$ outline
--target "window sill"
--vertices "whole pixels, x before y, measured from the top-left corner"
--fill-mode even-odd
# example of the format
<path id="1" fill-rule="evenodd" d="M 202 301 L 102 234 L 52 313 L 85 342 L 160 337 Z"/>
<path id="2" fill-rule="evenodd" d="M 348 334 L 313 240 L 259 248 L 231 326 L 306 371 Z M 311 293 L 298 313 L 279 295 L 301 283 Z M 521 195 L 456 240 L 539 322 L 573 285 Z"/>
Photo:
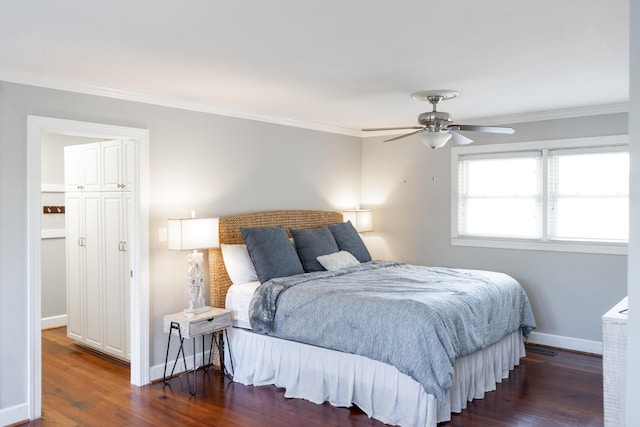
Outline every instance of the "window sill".
<path id="1" fill-rule="evenodd" d="M 607 243 L 585 242 L 563 241 L 544 241 L 526 240 L 487 238 L 461 237 L 451 237 L 451 244 L 454 246 L 477 247 L 491 248 L 529 250 L 560 252 L 587 253 L 617 255 L 627 255 L 627 243 Z"/>

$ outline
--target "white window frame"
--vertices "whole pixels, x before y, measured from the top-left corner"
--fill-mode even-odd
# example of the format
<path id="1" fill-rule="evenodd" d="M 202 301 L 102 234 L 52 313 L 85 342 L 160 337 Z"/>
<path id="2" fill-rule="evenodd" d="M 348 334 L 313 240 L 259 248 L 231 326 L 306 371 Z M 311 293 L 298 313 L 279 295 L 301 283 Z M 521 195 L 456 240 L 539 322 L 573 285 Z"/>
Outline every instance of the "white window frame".
<path id="1" fill-rule="evenodd" d="M 615 135 L 609 136 L 555 140 L 483 145 L 477 145 L 453 147 L 451 153 L 451 245 L 458 246 L 552 251 L 627 255 L 627 243 L 562 241 L 549 239 L 547 233 L 547 161 L 543 162 L 542 178 L 543 182 L 543 233 L 541 239 L 492 238 L 482 237 L 462 236 L 458 235 L 458 164 L 461 156 L 478 155 L 496 155 L 500 153 L 510 153 L 514 154 L 525 151 L 541 151 L 545 158 L 549 150 L 589 148 L 600 147 L 628 147 L 629 140 L 627 135 Z"/>

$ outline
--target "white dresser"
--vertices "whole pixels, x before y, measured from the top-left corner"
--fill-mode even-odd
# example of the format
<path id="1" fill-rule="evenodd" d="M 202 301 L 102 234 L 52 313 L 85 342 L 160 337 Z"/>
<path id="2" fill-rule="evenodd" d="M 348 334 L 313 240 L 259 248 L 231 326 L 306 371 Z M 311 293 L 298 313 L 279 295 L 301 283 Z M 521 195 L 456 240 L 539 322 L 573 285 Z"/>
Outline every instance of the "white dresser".
<path id="1" fill-rule="evenodd" d="M 627 341 L 627 315 L 628 301 L 626 297 L 602 316 L 603 332 L 603 377 L 604 423 L 605 427 L 621 427 L 626 426 L 626 363 Z"/>

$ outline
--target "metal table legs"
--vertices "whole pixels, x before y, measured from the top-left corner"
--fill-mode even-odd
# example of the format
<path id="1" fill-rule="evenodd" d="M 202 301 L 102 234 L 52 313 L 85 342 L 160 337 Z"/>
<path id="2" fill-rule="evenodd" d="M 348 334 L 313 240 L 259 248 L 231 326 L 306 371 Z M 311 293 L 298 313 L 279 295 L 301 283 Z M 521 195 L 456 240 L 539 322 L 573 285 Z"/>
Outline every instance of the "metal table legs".
<path id="1" fill-rule="evenodd" d="M 165 359 L 165 364 L 163 374 L 163 384 L 168 385 L 174 374 L 176 366 L 181 354 L 185 370 L 187 367 L 184 349 L 184 339 L 182 336 L 178 322 L 171 322 L 170 327 Z M 224 341 L 221 339 L 216 339 L 217 332 L 214 332 L 211 340 L 209 358 L 208 363 L 205 364 L 205 336 L 202 334 L 202 351 L 203 371 L 207 372 L 212 363 L 213 353 L 213 344 L 215 341 L 220 357 L 221 369 L 226 376 L 232 379 L 232 375 L 228 372 L 224 363 Z M 197 385 L 196 378 L 197 365 L 196 360 L 196 345 L 195 343 L 196 337 L 192 337 L 193 349 L 193 369 L 191 375 L 188 369 L 185 373 L 189 391 L 192 396 L 196 394 Z M 180 343 L 173 365 L 170 375 L 166 375 L 172 333 L 174 329 L 177 331 Z M 193 388 L 188 376 L 193 375 Z M 226 328 L 223 333 L 227 334 Z M 233 371 L 233 363 L 230 359 L 232 366 Z M 228 342 L 228 335 L 226 335 L 227 340 Z"/>

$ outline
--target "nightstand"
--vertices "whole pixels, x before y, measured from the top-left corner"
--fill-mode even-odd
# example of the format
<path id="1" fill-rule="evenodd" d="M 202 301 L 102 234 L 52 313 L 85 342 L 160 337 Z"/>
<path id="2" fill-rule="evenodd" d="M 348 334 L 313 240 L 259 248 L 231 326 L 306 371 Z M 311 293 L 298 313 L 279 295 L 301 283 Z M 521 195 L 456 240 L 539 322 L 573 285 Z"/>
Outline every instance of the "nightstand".
<path id="1" fill-rule="evenodd" d="M 166 386 L 170 381 L 181 353 L 182 353 L 182 360 L 186 370 L 187 367 L 184 349 L 184 339 L 192 338 L 193 345 L 193 389 L 189 380 L 190 373 L 186 372 L 188 389 L 191 395 L 195 395 L 196 391 L 196 372 L 197 368 L 196 355 L 196 338 L 202 336 L 202 361 L 203 369 L 206 373 L 205 352 L 205 335 L 213 334 L 210 347 L 209 364 L 211 363 L 213 351 L 213 343 L 216 343 L 220 357 L 221 367 L 224 372 L 224 342 L 215 338 L 217 332 L 225 331 L 232 323 L 231 310 L 212 307 L 210 311 L 197 314 L 192 317 L 188 317 L 182 312 L 166 315 L 163 317 L 163 326 L 164 332 L 169 334 L 167 343 L 167 347 L 163 377 L 163 382 Z M 179 347 L 169 378 L 166 374 L 170 345 L 172 335 L 177 335 L 180 341 Z"/>

